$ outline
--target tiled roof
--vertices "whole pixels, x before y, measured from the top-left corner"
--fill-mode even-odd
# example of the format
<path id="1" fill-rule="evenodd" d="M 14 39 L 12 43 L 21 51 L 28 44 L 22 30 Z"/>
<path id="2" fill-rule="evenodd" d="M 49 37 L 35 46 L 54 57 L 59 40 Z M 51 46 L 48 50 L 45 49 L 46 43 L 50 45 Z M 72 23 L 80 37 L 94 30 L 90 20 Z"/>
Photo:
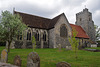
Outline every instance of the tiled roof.
<path id="1" fill-rule="evenodd" d="M 38 28 L 45 29 L 50 29 L 54 27 L 54 26 L 57 22 L 57 21 L 62 14 L 65 14 L 63 13 L 56 17 L 52 19 L 45 18 L 33 15 L 28 14 L 15 11 L 14 10 L 14 14 L 19 14 L 22 18 L 22 22 L 24 23 L 30 27 Z"/>
<path id="2" fill-rule="evenodd" d="M 78 33 L 76 37 L 81 38 L 89 38 L 89 37 L 86 33 L 81 26 L 76 25 L 72 24 L 69 25 L 73 28 L 72 29 L 74 28 Z"/>

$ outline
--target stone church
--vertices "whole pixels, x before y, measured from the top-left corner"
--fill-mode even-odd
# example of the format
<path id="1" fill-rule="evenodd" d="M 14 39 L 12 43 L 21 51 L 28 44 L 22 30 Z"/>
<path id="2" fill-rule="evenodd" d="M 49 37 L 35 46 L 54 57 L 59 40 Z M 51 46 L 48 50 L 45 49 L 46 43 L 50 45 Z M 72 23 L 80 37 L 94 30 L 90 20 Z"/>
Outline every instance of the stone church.
<path id="1" fill-rule="evenodd" d="M 23 32 L 22 34 L 18 35 L 17 40 L 13 42 L 15 48 L 32 48 L 32 37 L 34 34 L 34 36 L 36 40 L 36 47 L 39 48 L 57 48 L 58 44 L 61 44 L 61 47 L 64 48 L 67 46 L 67 47 L 71 48 L 71 46 L 69 42 L 68 37 L 72 37 L 72 28 L 74 27 L 78 33 L 76 37 L 78 40 L 79 38 L 79 45 L 86 47 L 90 40 L 91 41 L 95 41 L 95 34 L 94 23 L 92 19 L 92 13 L 89 12 L 87 8 L 83 9 L 83 11 L 76 14 L 76 23 L 74 24 L 70 24 L 67 18 L 64 13 L 61 14 L 51 19 L 38 16 L 25 13 L 19 12 L 14 10 L 14 14 L 19 14 L 22 18 L 22 22 L 26 24 L 28 27 L 29 28 L 24 31 Z"/>

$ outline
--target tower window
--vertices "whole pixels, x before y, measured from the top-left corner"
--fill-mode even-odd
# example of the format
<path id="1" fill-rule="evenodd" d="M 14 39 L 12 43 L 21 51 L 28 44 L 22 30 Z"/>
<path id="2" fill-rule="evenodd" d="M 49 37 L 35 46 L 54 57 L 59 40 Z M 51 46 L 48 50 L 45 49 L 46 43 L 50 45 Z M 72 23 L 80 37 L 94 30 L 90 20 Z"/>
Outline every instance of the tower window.
<path id="1" fill-rule="evenodd" d="M 91 27 L 90 28 L 91 30 Z"/>
<path id="2" fill-rule="evenodd" d="M 81 21 L 82 21 L 81 17 L 80 20 Z"/>
<path id="3" fill-rule="evenodd" d="M 91 20 L 89 17 L 89 22 Z"/>
<path id="4" fill-rule="evenodd" d="M 64 25 L 60 27 L 60 36 L 63 37 L 67 37 L 68 35 L 68 33 L 66 27 Z"/>

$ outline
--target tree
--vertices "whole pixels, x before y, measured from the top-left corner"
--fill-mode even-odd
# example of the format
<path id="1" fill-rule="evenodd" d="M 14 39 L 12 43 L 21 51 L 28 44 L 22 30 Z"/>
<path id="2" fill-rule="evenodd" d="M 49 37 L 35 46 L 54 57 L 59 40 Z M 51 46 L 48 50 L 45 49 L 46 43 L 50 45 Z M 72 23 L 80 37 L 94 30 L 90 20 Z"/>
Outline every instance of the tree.
<path id="1" fill-rule="evenodd" d="M 33 53 L 36 47 L 36 41 L 34 36 L 32 36 L 32 40 L 33 48 Z"/>
<path id="2" fill-rule="evenodd" d="M 24 28 L 28 27 L 23 23 L 22 22 L 21 17 L 17 14 L 13 14 L 8 11 L 3 11 L 1 15 L 0 22 L 1 20 L 0 27 L 0 40 L 3 41 L 7 41 L 8 43 L 8 52 L 10 52 L 10 46 L 12 41 L 15 40 L 18 34 L 19 33 L 20 33 L 24 30 L 26 29 Z"/>
<path id="3" fill-rule="evenodd" d="M 73 31 L 72 35 L 74 36 L 70 37 L 69 36 L 69 41 L 71 45 L 72 49 L 75 53 L 75 57 L 77 60 L 77 54 L 79 42 L 78 38 L 77 40 L 76 37 L 78 33 L 75 29 L 76 28 L 72 28 L 72 33 Z"/>
<path id="4" fill-rule="evenodd" d="M 96 24 L 95 27 L 95 32 L 96 30 L 95 34 L 96 36 L 96 40 L 97 42 L 100 38 L 100 26 L 99 28 Z"/>

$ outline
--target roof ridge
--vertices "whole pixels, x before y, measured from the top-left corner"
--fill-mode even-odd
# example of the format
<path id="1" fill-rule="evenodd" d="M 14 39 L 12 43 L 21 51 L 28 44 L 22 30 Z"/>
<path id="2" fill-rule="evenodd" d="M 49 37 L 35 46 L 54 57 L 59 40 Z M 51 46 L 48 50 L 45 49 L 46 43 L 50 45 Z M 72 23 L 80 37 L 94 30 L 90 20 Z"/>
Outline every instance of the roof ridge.
<path id="1" fill-rule="evenodd" d="M 22 12 L 17 11 L 13 11 L 15 12 L 24 14 L 37 17 L 50 20 L 52 19 L 48 18 L 40 16 L 35 15 Z"/>
<path id="2" fill-rule="evenodd" d="M 80 27 L 82 26 L 78 25 L 70 23 L 71 24 L 76 26 L 80 26 Z"/>
<path id="3" fill-rule="evenodd" d="M 58 15 L 51 19 L 53 19 L 59 17 L 65 13 L 62 13 Z"/>
<path id="4" fill-rule="evenodd" d="M 51 19 L 51 22 L 49 24 L 49 28 L 53 28 L 54 26 L 57 22 L 61 15 L 65 14 L 63 13 L 61 14 L 60 14 Z"/>

